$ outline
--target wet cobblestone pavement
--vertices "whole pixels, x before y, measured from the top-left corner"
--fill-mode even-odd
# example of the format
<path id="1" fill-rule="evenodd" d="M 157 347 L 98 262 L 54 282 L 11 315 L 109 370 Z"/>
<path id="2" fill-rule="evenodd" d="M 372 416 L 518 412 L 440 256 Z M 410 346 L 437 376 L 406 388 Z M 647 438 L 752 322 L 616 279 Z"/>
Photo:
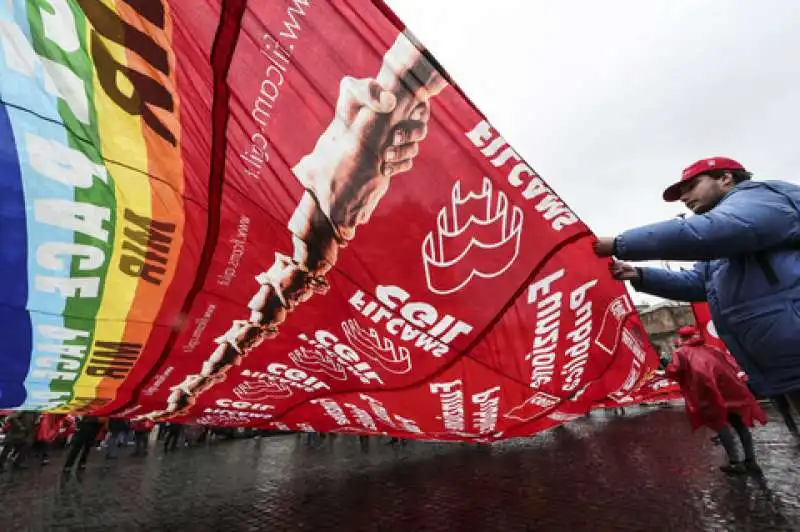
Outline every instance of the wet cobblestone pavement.
<path id="1" fill-rule="evenodd" d="M 533 438 L 491 445 L 411 443 L 405 446 L 385 446 L 386 439 L 371 441 L 368 451 L 362 451 L 355 436 L 330 437 L 311 447 L 295 435 L 210 444 L 165 455 L 155 446 L 147 458 L 133 458 L 127 449 L 119 460 L 110 464 L 95 451 L 84 474 L 60 477 L 61 454 L 48 466 L 0 475 L 0 530 L 381 530 L 504 530 L 599 530 L 800 530 L 800 450 L 773 412 L 770 424 L 755 433 L 765 478 L 723 476 L 717 469 L 723 452 L 709 441 L 710 432 L 691 433 L 681 408 L 638 411 L 619 418 L 601 413 Z"/>

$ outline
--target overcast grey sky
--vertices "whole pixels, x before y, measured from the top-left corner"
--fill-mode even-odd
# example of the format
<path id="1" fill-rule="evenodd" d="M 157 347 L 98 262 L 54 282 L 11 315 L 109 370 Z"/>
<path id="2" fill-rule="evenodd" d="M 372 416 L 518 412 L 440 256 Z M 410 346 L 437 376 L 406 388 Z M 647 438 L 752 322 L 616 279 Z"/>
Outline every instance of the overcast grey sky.
<path id="1" fill-rule="evenodd" d="M 800 180 L 797 163 L 800 137 L 800 3 L 786 0 L 605 0 L 548 1 L 544 0 L 387 0 L 389 4 L 438 59 L 508 141 L 535 168 L 599 235 L 611 235 L 632 226 L 670 217 L 683 211 L 680 204 L 667 205 L 660 200 L 662 189 L 675 180 L 685 166 L 702 157 L 725 154 L 740 161 L 759 178 Z"/>
<path id="2" fill-rule="evenodd" d="M 633 226 L 666 219 L 684 211 L 681 204 L 665 204 L 661 199 L 662 190 L 677 178 L 684 167 L 702 157 L 724 155 L 738 160 L 758 178 L 800 181 L 798 165 L 800 133 L 800 3 L 786 0 L 581 0 L 565 1 L 531 0 L 386 0 L 389 5 L 428 48 L 499 131 L 600 236 L 611 236 Z"/>

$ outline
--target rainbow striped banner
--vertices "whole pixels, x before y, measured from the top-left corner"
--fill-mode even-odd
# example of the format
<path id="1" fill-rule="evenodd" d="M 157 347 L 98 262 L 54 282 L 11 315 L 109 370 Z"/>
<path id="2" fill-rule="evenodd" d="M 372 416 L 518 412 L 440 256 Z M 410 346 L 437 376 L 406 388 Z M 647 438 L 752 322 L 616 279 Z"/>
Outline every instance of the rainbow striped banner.
<path id="1" fill-rule="evenodd" d="M 4 370 L 0 379 L 0 402 L 20 408 L 66 412 L 111 401 L 146 345 L 174 274 L 182 244 L 184 220 L 183 171 L 180 154 L 179 103 L 175 89 L 170 18 L 157 1 L 147 10 L 135 12 L 136 2 L 44 0 L 18 0 L 0 3 L 0 122 L 2 182 L 2 266 L 7 278 L 0 311 L 7 333 L 0 361 Z M 141 87 L 148 79 L 157 81 L 158 91 L 149 95 L 157 105 L 143 101 Z"/>

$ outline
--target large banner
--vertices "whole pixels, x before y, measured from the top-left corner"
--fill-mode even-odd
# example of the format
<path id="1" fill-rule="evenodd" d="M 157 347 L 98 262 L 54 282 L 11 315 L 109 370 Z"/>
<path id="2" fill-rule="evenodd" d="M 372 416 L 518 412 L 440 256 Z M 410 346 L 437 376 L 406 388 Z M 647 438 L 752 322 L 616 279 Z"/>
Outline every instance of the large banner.
<path id="1" fill-rule="evenodd" d="M 593 256 L 591 231 L 460 92 L 441 67 L 382 3 L 376 0 L 11 0 L 0 3 L 0 133 L 2 270 L 0 407 L 174 420 L 212 425 L 385 434 L 414 438 L 487 440 L 530 434 L 570 420 L 611 397 L 630 395 L 648 380 L 659 363 L 622 283 L 610 280 L 607 261 Z"/>

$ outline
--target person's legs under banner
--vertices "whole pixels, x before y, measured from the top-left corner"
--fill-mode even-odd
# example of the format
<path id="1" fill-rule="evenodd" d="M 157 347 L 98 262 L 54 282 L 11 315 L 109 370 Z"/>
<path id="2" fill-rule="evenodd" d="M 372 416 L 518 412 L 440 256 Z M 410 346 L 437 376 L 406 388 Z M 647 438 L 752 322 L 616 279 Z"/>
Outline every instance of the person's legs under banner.
<path id="1" fill-rule="evenodd" d="M 752 473 L 760 474 L 761 470 L 756 461 L 754 445 L 750 429 L 745 425 L 741 417 L 737 414 L 731 413 L 728 417 L 729 422 L 738 435 L 744 450 L 745 459 L 744 462 L 745 468 Z"/>
<path id="2" fill-rule="evenodd" d="M 148 445 L 150 433 L 146 432 L 135 432 L 135 448 L 134 455 L 138 456 L 140 455 L 145 456 L 148 452 Z"/>
<path id="3" fill-rule="evenodd" d="M 0 471 L 5 470 L 5 464 L 12 450 L 12 445 L 8 444 L 4 444 L 2 452 L 0 452 Z"/>
<path id="4" fill-rule="evenodd" d="M 781 415 L 789 431 L 796 437 L 800 437 L 800 432 L 796 423 L 793 418 L 792 407 L 787 396 L 781 395 L 782 396 L 773 397 L 772 401 Z"/>
<path id="5" fill-rule="evenodd" d="M 73 436 L 65 464 L 63 468 L 65 472 L 71 471 L 71 469 L 86 443 L 85 435 L 84 435 L 79 432 Z"/>
<path id="6" fill-rule="evenodd" d="M 728 460 L 728 464 L 719 467 L 724 473 L 734 474 L 742 474 L 746 472 L 739 450 L 734 437 L 734 432 L 729 425 L 718 432 L 719 439 L 726 453 Z"/>

